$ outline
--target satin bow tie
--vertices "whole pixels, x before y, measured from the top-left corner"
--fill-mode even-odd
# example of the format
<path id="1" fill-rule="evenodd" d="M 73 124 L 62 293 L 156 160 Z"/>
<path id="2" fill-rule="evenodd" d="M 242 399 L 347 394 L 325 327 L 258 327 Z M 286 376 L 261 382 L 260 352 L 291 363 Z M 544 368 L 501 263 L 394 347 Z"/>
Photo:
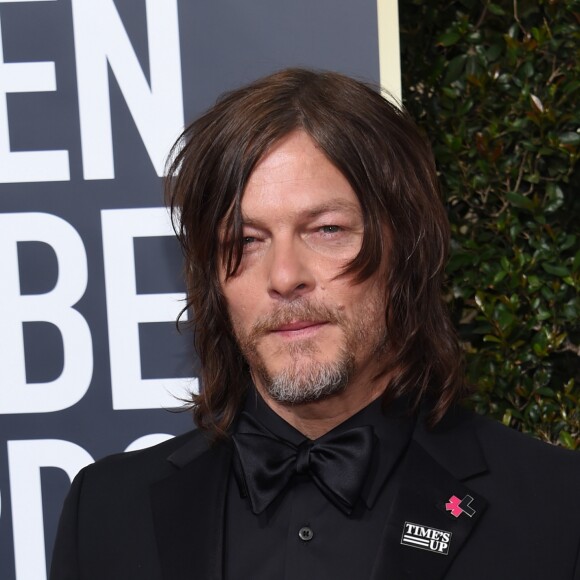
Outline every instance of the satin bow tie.
<path id="1" fill-rule="evenodd" d="M 249 497 L 253 513 L 259 515 L 282 492 L 294 474 L 309 474 L 315 483 L 330 501 L 345 513 L 350 514 L 359 496 L 370 465 L 374 432 L 370 426 L 357 427 L 337 434 L 330 433 L 315 441 L 306 440 L 298 446 L 278 438 L 267 430 L 251 416 L 242 412 L 236 433 L 232 437 L 240 462 L 233 462 L 236 475 Z"/>

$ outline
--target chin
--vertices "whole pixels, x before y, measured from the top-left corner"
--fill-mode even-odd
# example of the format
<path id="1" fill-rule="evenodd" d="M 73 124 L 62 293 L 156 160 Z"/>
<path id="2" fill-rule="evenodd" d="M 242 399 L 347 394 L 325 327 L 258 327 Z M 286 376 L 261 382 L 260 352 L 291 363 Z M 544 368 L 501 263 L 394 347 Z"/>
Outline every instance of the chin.
<path id="1" fill-rule="evenodd" d="M 264 388 L 270 398 L 279 403 L 292 405 L 310 403 L 336 395 L 344 391 L 349 382 L 354 370 L 354 357 L 343 351 L 340 356 L 333 360 L 321 361 L 312 358 L 291 364 L 282 369 L 276 370 L 269 369 L 264 366 L 257 366 L 256 371 Z"/>

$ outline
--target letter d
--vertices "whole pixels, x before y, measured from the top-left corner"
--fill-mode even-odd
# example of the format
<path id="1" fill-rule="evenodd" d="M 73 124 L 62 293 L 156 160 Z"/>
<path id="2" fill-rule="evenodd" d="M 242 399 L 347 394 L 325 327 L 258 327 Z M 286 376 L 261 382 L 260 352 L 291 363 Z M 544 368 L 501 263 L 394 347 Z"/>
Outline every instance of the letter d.
<path id="1" fill-rule="evenodd" d="M 81 468 L 93 462 L 93 459 L 87 451 L 72 442 L 46 439 L 48 440 L 31 440 L 7 441 L 9 464 L 16 578 L 24 580 L 46 580 L 46 563 L 41 476 L 41 467 L 53 467 L 63 469 L 72 480 Z"/>

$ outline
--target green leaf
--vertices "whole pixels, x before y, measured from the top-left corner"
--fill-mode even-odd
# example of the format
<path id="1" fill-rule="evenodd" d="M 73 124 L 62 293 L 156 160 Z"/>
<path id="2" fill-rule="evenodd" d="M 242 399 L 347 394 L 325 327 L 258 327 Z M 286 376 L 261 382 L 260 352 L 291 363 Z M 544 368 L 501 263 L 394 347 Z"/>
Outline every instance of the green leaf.
<path id="1" fill-rule="evenodd" d="M 534 67 L 532 61 L 528 60 L 529 61 L 525 61 L 523 65 L 519 69 L 517 74 L 520 79 L 525 79 L 531 77 L 534 73 Z"/>
<path id="2" fill-rule="evenodd" d="M 553 182 L 549 182 L 546 186 L 546 191 L 548 202 L 545 209 L 546 211 L 550 211 L 549 207 L 550 208 L 555 207 L 556 209 L 562 205 L 564 201 L 564 194 L 561 188 L 558 184 Z"/>
<path id="3" fill-rule="evenodd" d="M 574 440 L 567 430 L 560 431 L 558 439 L 563 446 L 568 449 L 575 450 L 576 448 L 576 444 Z"/>
<path id="4" fill-rule="evenodd" d="M 570 82 L 566 82 L 563 86 L 563 93 L 567 95 L 568 94 L 572 93 L 580 89 L 580 80 L 573 80 Z"/>
<path id="5" fill-rule="evenodd" d="M 453 100 L 456 100 L 459 96 L 456 90 L 452 88 L 448 87 L 443 87 L 442 91 L 447 97 Z"/>
<path id="6" fill-rule="evenodd" d="M 506 14 L 506 13 L 502 7 L 496 4 L 492 3 L 491 3 L 489 4 L 488 5 L 488 10 L 493 14 L 498 16 L 502 16 Z"/>
<path id="7" fill-rule="evenodd" d="M 512 416 L 511 410 L 507 409 L 502 418 L 502 423 L 507 427 L 509 427 L 511 422 Z"/>
<path id="8" fill-rule="evenodd" d="M 527 174 L 523 176 L 523 179 L 528 182 L 534 184 L 536 184 L 540 182 L 540 176 L 537 172 L 532 174 Z M 533 144 L 530 150 L 531 150 L 535 149 L 534 148 Z"/>
<path id="9" fill-rule="evenodd" d="M 499 42 L 491 45 L 486 52 L 486 57 L 489 62 L 494 62 L 502 54 L 503 50 L 503 44 Z"/>
<path id="10" fill-rule="evenodd" d="M 560 134 L 559 139 L 562 144 L 569 145 L 576 145 L 580 144 L 580 134 L 576 132 L 569 131 Z"/>
<path id="11" fill-rule="evenodd" d="M 580 268 L 580 249 L 575 255 L 572 265 L 572 270 L 573 272 L 577 272 Z"/>
<path id="12" fill-rule="evenodd" d="M 566 267 L 561 265 L 551 264 L 543 262 L 542 267 L 545 271 L 553 275 L 563 277 L 570 275 L 570 270 Z"/>
<path id="13" fill-rule="evenodd" d="M 507 276 L 507 272 L 504 270 L 500 270 L 500 271 L 496 273 L 493 279 L 493 284 L 496 285 L 500 282 Z"/>
<path id="14" fill-rule="evenodd" d="M 524 415 L 533 423 L 537 423 L 540 417 L 540 408 L 536 403 L 532 403 L 525 408 Z"/>
<path id="15" fill-rule="evenodd" d="M 456 31 L 451 31 L 441 35 L 438 39 L 438 44 L 445 47 L 451 46 L 457 43 L 461 37 L 460 33 Z"/>
<path id="16" fill-rule="evenodd" d="M 543 38 L 543 34 L 541 30 L 539 28 L 535 27 L 533 27 L 531 31 L 533 37 L 537 42 L 541 42 Z"/>
<path id="17" fill-rule="evenodd" d="M 566 250 L 570 248 L 575 245 L 576 241 L 576 236 L 572 234 L 568 234 L 565 239 L 563 243 L 559 246 L 561 251 Z"/>
<path id="18" fill-rule="evenodd" d="M 443 81 L 443 85 L 449 85 L 454 81 L 458 79 L 463 72 L 465 67 L 466 55 L 459 55 L 451 60 L 448 65 L 446 73 Z"/>
<path id="19" fill-rule="evenodd" d="M 506 195 L 507 200 L 513 205 L 520 208 L 525 209 L 532 211 L 534 210 L 534 205 L 532 201 L 527 197 L 515 192 L 508 192 Z"/>

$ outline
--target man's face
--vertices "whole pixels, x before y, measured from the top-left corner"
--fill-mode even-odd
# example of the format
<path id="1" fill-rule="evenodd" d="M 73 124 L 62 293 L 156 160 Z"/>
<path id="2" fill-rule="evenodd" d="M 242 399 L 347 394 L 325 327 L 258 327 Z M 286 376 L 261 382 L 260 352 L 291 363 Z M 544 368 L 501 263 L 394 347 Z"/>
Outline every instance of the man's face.
<path id="1" fill-rule="evenodd" d="M 251 175 L 242 199 L 244 249 L 239 271 L 226 281 L 222 265 L 221 282 L 235 336 L 248 363 L 258 390 L 267 398 L 286 404 L 306 403 L 341 393 L 355 384 L 373 379 L 380 367 L 379 354 L 385 340 L 385 287 L 378 273 L 363 283 L 355 284 L 351 277 L 341 276 L 344 266 L 358 254 L 362 243 L 364 228 L 360 204 L 348 181 L 304 132 L 296 131 L 275 144 L 259 162 Z"/>

